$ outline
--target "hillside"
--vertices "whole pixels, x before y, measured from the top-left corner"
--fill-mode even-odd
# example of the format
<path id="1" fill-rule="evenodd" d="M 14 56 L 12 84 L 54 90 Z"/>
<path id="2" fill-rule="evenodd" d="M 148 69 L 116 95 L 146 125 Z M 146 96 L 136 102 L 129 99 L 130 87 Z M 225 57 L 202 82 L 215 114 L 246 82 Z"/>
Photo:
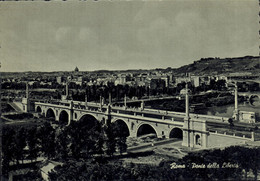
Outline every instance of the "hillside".
<path id="1" fill-rule="evenodd" d="M 78 76 L 96 74 L 94 75 L 108 74 L 128 74 L 126 73 L 138 74 L 150 72 L 156 72 L 161 71 L 159 72 L 166 73 L 173 72 L 173 74 L 179 76 L 187 74 L 185 73 L 190 73 L 193 75 L 213 75 L 231 73 L 237 73 L 241 72 L 246 73 L 250 73 L 260 75 L 260 56 L 252 57 L 254 56 L 244 56 L 246 57 L 224 58 L 202 58 L 189 65 L 185 65 L 179 68 L 173 68 L 169 67 L 165 69 L 164 68 L 148 69 L 142 69 L 120 70 L 107 70 L 85 71 L 76 72 L 72 71 L 68 71 L 46 72 L 1 72 L 1 78 L 20 77 L 34 77 L 32 78 L 39 77 L 44 78 L 53 76 L 57 77 L 57 76 L 80 75 Z"/>
<path id="2" fill-rule="evenodd" d="M 255 74 L 259 74 L 260 72 L 260 58 L 259 56 L 255 57 L 249 56 L 245 56 L 247 57 L 226 58 L 203 58 L 197 61 L 196 62 L 195 60 L 193 64 L 186 65 L 181 67 L 177 69 L 175 69 L 175 73 L 179 75 L 185 73 L 189 73 L 197 75 L 210 75 L 227 73 L 244 72 L 250 72 Z"/>

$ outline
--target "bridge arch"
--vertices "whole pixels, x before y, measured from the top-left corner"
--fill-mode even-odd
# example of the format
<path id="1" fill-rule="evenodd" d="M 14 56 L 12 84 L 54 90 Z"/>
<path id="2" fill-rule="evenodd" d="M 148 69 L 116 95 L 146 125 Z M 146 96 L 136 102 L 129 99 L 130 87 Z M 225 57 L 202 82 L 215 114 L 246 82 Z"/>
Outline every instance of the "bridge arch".
<path id="1" fill-rule="evenodd" d="M 41 107 L 39 105 L 38 107 L 37 105 L 36 110 L 37 113 L 41 113 L 42 111 Z"/>
<path id="2" fill-rule="evenodd" d="M 98 121 L 99 119 L 98 120 L 97 116 L 94 116 L 96 115 L 89 113 L 85 113 L 87 114 L 78 114 L 78 119 L 76 120 L 81 121 L 87 117 L 89 117 L 93 118 Z"/>
<path id="3" fill-rule="evenodd" d="M 183 133 L 182 129 L 176 127 L 174 128 L 170 131 L 169 138 L 172 138 L 183 139 Z"/>
<path id="4" fill-rule="evenodd" d="M 256 94 L 253 94 L 249 96 L 249 102 L 251 106 L 256 106 L 260 105 L 260 96 Z"/>
<path id="5" fill-rule="evenodd" d="M 98 123 L 99 125 L 99 122 L 94 115 L 90 114 L 84 114 L 84 116 L 83 114 L 77 122 L 80 124 L 84 125 L 84 127 L 90 129 L 97 125 Z"/>
<path id="6" fill-rule="evenodd" d="M 118 119 L 114 121 L 111 124 L 112 128 L 113 126 L 113 131 L 115 132 L 117 136 L 122 137 L 126 137 L 130 136 L 130 131 L 127 123 L 122 119 Z"/>
<path id="7" fill-rule="evenodd" d="M 45 117 L 48 118 L 53 118 L 55 121 L 55 112 L 52 108 L 48 108 L 46 112 L 46 113 Z"/>
<path id="8" fill-rule="evenodd" d="M 144 123 L 145 124 L 140 124 L 137 128 L 137 137 L 148 134 L 155 134 L 157 138 L 158 136 L 158 134 L 156 130 L 152 125 Z"/>
<path id="9" fill-rule="evenodd" d="M 69 113 L 67 111 L 63 110 L 62 110 L 59 115 L 59 123 L 63 125 L 69 125 L 70 124 L 70 120 Z"/>

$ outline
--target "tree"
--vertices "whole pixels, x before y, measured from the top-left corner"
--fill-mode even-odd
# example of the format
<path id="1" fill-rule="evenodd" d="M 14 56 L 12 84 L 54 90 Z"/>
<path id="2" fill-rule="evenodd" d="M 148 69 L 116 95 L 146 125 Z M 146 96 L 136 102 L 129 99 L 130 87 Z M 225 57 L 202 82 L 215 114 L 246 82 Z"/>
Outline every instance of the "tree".
<path id="1" fill-rule="evenodd" d="M 95 148 L 95 153 L 101 155 L 101 157 L 104 153 L 104 149 L 105 137 L 105 133 L 103 128 L 102 128 L 97 132 L 96 130 L 96 136 L 94 136 L 98 139 L 96 139 Z"/>
<path id="2" fill-rule="evenodd" d="M 37 127 L 35 126 L 28 128 L 27 137 L 27 143 L 29 150 L 28 158 L 32 161 L 32 160 L 36 159 L 39 153 L 38 141 L 37 134 Z"/>
<path id="3" fill-rule="evenodd" d="M 69 133 L 71 141 L 71 147 L 73 155 L 79 158 L 82 156 L 86 157 L 90 157 L 94 154 L 102 154 L 103 138 L 101 134 L 102 129 L 101 128 L 101 124 L 94 119 L 89 117 L 88 116 L 87 120 L 82 120 L 78 122 L 72 123 L 70 129 Z"/>
<path id="4" fill-rule="evenodd" d="M 120 122 L 117 121 L 117 122 L 112 123 L 110 126 L 110 133 L 114 139 L 116 148 L 120 151 L 120 155 L 121 154 L 127 150 L 126 137 L 130 135 L 129 134 L 128 128 L 124 123 Z"/>
<path id="5" fill-rule="evenodd" d="M 116 141 L 113 133 L 111 129 L 110 130 L 111 126 L 109 124 L 106 128 L 105 126 L 106 139 L 105 144 L 106 142 L 106 154 L 110 156 L 111 156 L 115 153 L 116 149 Z"/>
<path id="6" fill-rule="evenodd" d="M 117 148 L 118 148 L 121 155 L 122 155 L 122 153 L 126 152 L 127 148 L 126 139 L 126 137 L 118 137 L 116 138 L 116 142 Z"/>
<path id="7" fill-rule="evenodd" d="M 55 145 L 56 145 L 55 147 L 56 157 L 62 159 L 67 159 L 69 151 L 68 149 L 69 141 L 68 137 L 67 130 L 63 128 L 59 128 L 56 132 L 56 136 Z"/>
<path id="8" fill-rule="evenodd" d="M 25 154 L 24 148 L 26 147 L 26 130 L 22 127 L 20 127 L 16 133 L 14 139 L 15 145 L 15 149 L 13 151 L 16 158 L 16 163 L 19 164 L 19 160 L 23 160 L 21 161 L 23 162 Z"/>
<path id="9" fill-rule="evenodd" d="M 7 174 L 10 168 L 9 166 L 10 162 L 14 160 L 15 159 L 14 150 L 16 149 L 15 140 L 15 132 L 13 128 L 9 127 L 3 127 L 2 145 L 3 161 L 3 172 Z"/>
<path id="10" fill-rule="evenodd" d="M 68 128 L 67 130 L 69 142 L 71 143 L 70 147 L 69 147 L 71 151 L 72 156 L 76 159 L 80 158 L 82 150 L 82 144 L 83 138 L 82 140 L 81 136 L 83 137 L 86 135 L 81 135 L 81 131 L 79 126 L 78 124 L 80 123 L 76 122 L 72 122 Z"/>
<path id="11" fill-rule="evenodd" d="M 258 149 L 251 149 L 251 154 L 250 154 L 252 157 L 251 162 L 252 160 L 251 164 L 251 168 L 253 172 L 254 176 L 254 180 L 256 181 L 258 178 L 257 179 L 258 173 L 259 168 L 260 170 L 260 157 L 259 159 L 260 154 L 260 150 Z"/>
<path id="12" fill-rule="evenodd" d="M 41 152 L 45 155 L 43 156 L 45 156 L 49 158 L 53 158 L 55 155 L 55 131 L 54 129 L 49 122 L 46 122 L 38 129 L 37 134 L 38 139 L 39 137 L 39 142 Z"/>

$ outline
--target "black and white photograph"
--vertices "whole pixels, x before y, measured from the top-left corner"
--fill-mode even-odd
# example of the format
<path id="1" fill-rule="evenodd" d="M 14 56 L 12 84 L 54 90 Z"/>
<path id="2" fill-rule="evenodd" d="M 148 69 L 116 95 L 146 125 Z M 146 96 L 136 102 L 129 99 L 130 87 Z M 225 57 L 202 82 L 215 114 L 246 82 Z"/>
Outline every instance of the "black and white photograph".
<path id="1" fill-rule="evenodd" d="M 260 1 L 256 0 L 97 0 L 46 0 L 16 1 L 0 1 L 0 181 L 178 181 L 235 180 L 260 180 Z"/>

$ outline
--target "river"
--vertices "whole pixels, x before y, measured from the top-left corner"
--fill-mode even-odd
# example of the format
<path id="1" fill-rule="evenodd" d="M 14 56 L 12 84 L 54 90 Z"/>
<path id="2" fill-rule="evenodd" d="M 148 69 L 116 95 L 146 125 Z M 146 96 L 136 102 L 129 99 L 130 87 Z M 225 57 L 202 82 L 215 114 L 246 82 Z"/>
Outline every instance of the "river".
<path id="1" fill-rule="evenodd" d="M 234 108 L 234 104 L 230 105 L 226 105 L 220 106 L 208 107 L 202 110 L 195 111 L 197 112 L 195 113 L 202 114 L 213 115 L 217 116 L 230 117 L 233 115 Z M 260 108 L 259 106 L 255 107 L 250 105 L 250 104 L 246 102 L 238 104 L 238 108 L 239 110 L 244 111 L 254 112 L 258 114 L 259 117 L 260 115 Z"/>

